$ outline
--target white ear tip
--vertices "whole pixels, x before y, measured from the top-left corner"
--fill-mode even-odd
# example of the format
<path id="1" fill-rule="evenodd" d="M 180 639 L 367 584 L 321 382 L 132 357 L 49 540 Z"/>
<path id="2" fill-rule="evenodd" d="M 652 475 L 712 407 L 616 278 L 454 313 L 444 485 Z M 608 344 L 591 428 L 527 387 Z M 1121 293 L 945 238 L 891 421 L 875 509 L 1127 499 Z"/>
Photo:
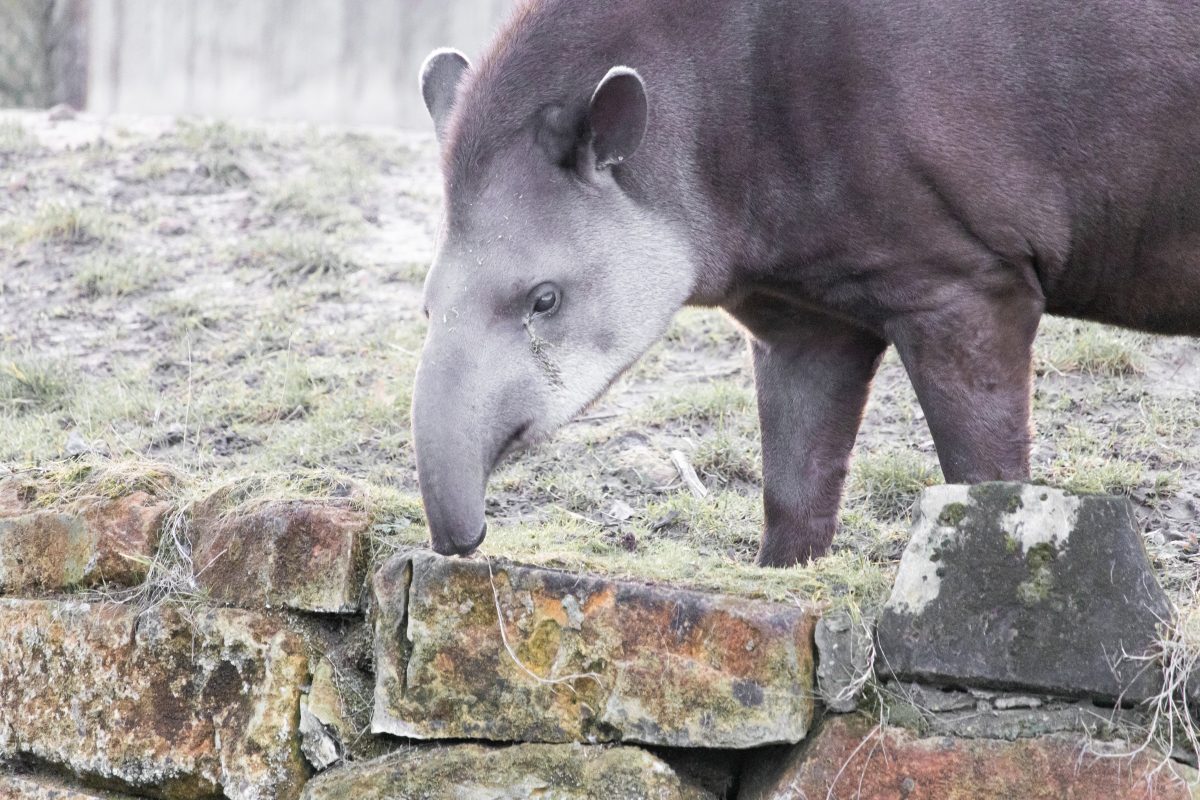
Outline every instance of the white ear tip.
<path id="1" fill-rule="evenodd" d="M 636 69 L 627 66 L 619 65 L 611 68 L 600 83 L 602 84 L 611 79 L 622 76 L 631 76 L 636 78 L 640 81 L 643 80 Z"/>
<path id="2" fill-rule="evenodd" d="M 638 83 L 644 87 L 644 81 L 636 69 L 627 66 L 619 65 L 611 68 L 597 85 L 592 96 L 593 103 L 603 87 L 611 81 L 617 78 L 630 76 L 636 79 Z"/>
<path id="3" fill-rule="evenodd" d="M 433 50 L 424 60 L 419 71 L 420 79 L 422 83 L 434 65 L 441 57 L 448 56 L 456 57 L 469 66 L 470 62 L 462 51 L 452 47 L 440 47 Z"/>

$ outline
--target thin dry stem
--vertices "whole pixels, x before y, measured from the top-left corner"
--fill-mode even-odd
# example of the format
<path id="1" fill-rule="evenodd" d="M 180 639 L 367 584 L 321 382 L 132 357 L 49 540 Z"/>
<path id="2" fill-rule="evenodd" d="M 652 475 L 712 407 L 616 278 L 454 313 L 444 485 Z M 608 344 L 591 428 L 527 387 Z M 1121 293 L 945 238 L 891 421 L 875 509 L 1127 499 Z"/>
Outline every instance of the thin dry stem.
<path id="1" fill-rule="evenodd" d="M 603 690 L 605 685 L 600 675 L 592 672 L 571 674 L 555 678 L 545 678 L 537 674 L 521 661 L 510 644 L 508 638 L 504 621 L 504 616 L 501 606 L 490 557 L 486 560 L 502 643 L 508 655 L 521 671 L 540 684 L 555 686 L 565 686 L 575 693 L 574 682 L 583 679 L 591 679 Z"/>

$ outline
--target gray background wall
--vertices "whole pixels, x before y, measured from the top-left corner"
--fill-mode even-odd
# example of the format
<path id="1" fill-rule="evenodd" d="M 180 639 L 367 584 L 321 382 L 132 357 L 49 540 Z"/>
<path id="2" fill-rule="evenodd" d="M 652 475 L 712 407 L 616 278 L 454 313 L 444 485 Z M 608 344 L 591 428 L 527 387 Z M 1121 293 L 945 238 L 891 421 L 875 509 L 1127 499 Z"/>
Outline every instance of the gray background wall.
<path id="1" fill-rule="evenodd" d="M 0 106 L 46 107 L 62 101 L 79 108 L 86 103 L 88 14 L 90 0 L 0 0 Z"/>
<path id="2" fill-rule="evenodd" d="M 475 57 L 510 10 L 515 0 L 90 0 L 87 110 L 102 113 L 187 114 L 383 125 L 422 129 L 429 125 L 416 85 L 419 65 L 431 48 L 451 44 Z"/>

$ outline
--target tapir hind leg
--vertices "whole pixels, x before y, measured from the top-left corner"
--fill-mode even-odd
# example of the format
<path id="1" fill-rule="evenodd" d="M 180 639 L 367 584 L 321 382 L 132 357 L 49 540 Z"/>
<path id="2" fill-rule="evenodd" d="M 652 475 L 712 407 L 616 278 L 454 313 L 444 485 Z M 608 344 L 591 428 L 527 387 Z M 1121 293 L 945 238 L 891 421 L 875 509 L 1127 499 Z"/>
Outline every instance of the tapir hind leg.
<path id="1" fill-rule="evenodd" d="M 828 550 L 836 528 L 838 507 L 850 457 L 873 376 L 887 343 L 875 335 L 834 319 L 771 304 L 760 299 L 752 307 L 731 310 L 750 330 L 762 438 L 765 529 L 757 561 L 763 566 L 788 566 L 822 556 Z"/>
<path id="2" fill-rule="evenodd" d="M 981 291 L 963 287 L 947 292 L 947 298 L 920 311 L 906 314 L 884 326 L 889 338 L 895 343 L 926 416 L 947 483 L 975 483 L 994 480 L 1022 480 L 1029 476 L 1032 345 L 1044 305 L 1040 294 L 1023 286 L 1010 286 Z"/>

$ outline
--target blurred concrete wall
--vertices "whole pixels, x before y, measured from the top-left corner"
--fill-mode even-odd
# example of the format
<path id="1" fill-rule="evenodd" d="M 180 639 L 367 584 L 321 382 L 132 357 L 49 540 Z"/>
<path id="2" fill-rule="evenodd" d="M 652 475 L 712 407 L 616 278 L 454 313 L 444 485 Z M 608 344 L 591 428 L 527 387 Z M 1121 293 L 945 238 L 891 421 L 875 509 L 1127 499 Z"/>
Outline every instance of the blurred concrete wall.
<path id="1" fill-rule="evenodd" d="M 102 113 L 190 114 L 389 125 L 415 129 L 431 128 L 416 85 L 420 62 L 434 46 L 453 45 L 475 57 L 513 5 L 515 0 L 91 0 L 88 110 Z"/>
<path id="2" fill-rule="evenodd" d="M 87 70 L 87 22 L 88 0 L 0 0 L 0 106 L 45 107 L 64 102 L 81 109 L 86 102 Z"/>

